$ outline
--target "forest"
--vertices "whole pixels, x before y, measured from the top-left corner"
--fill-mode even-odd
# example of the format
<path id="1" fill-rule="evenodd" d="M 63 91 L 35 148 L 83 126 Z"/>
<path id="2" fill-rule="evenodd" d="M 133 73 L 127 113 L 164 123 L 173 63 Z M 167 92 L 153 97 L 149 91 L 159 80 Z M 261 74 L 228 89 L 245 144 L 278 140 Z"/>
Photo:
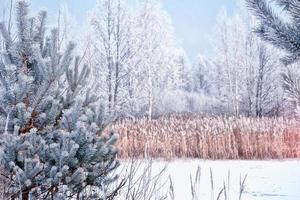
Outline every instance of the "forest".
<path id="1" fill-rule="evenodd" d="M 95 200 L 186 200 L 299 200 L 300 132 L 299 128 L 300 112 L 300 73 L 299 69 L 300 51 L 300 2 L 296 0 L 236 0 L 234 10 L 226 10 L 226 3 L 217 3 L 222 6 L 210 27 L 213 31 L 209 34 L 210 52 L 198 52 L 194 59 L 178 37 L 176 23 L 166 7 L 167 2 L 156 0 L 97 0 L 89 1 L 93 6 L 84 13 L 72 13 L 71 7 L 79 12 L 79 1 L 59 1 L 59 6 L 33 0 L 0 0 L 0 195 L 0 199 L 15 200 Z M 201 6 L 192 0 L 188 0 L 186 10 L 191 4 Z M 195 41 L 204 36 L 198 35 Z"/>

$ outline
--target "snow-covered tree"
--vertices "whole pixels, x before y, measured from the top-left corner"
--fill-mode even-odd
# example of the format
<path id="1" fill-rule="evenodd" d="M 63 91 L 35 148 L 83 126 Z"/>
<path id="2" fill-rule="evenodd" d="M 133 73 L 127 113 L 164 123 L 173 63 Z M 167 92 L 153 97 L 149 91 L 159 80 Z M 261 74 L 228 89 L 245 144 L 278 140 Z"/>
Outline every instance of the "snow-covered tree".
<path id="1" fill-rule="evenodd" d="M 279 81 L 280 77 L 280 65 L 277 61 L 277 57 L 280 53 L 275 49 L 263 43 L 252 31 L 253 26 L 256 24 L 256 20 L 245 11 L 243 6 L 234 16 L 228 16 L 225 11 L 222 12 L 217 25 L 216 56 L 214 60 L 215 66 L 215 92 L 227 105 L 227 110 L 233 114 L 237 115 L 244 114 L 248 116 L 260 116 L 278 114 L 278 106 L 282 99 L 280 94 L 281 90 L 281 86 Z"/>
<path id="2" fill-rule="evenodd" d="M 85 195 L 96 195 L 100 198 L 105 198 L 111 194 L 106 188 L 116 177 L 109 175 L 118 165 L 116 158 L 117 151 L 115 144 L 117 138 L 116 134 L 103 135 L 102 131 L 106 123 L 103 117 L 103 106 L 99 106 L 98 98 L 90 88 L 85 87 L 91 70 L 85 65 L 80 65 L 80 57 L 73 58 L 73 51 L 75 47 L 74 43 L 69 43 L 64 51 L 58 51 L 58 30 L 54 28 L 48 38 L 46 28 L 46 12 L 42 11 L 35 17 L 30 16 L 28 2 L 21 0 L 16 3 L 16 32 L 10 35 L 4 23 L 0 23 L 0 31 L 5 42 L 5 48 L 0 56 L 0 114 L 1 122 L 0 126 L 2 134 L 1 139 L 1 163 L 9 185 L 8 198 L 17 199 L 66 199 L 74 197 L 91 199 L 98 198 Z M 85 190 L 98 191 L 86 193 Z"/>
<path id="3" fill-rule="evenodd" d="M 211 90 L 212 84 L 214 84 L 212 79 L 213 79 L 212 75 L 214 68 L 213 63 L 202 55 L 200 55 L 199 54 L 197 63 L 193 70 L 193 81 L 192 79 L 193 90 L 194 92 L 206 95 L 210 95 L 211 94 Z"/>
<path id="4" fill-rule="evenodd" d="M 241 72 L 238 64 L 236 63 L 240 61 L 241 52 L 237 49 L 241 46 L 242 39 L 241 38 L 241 32 L 244 30 L 238 24 L 240 19 L 238 17 L 232 18 L 228 17 L 225 9 L 218 18 L 219 20 L 217 24 L 217 34 L 216 51 L 217 51 L 215 63 L 219 66 L 217 74 L 221 76 L 218 81 L 218 85 L 220 91 L 220 95 L 219 97 L 227 103 L 228 110 L 232 110 L 233 114 L 238 115 L 240 111 L 241 88 L 242 84 L 240 82 Z"/>
<path id="5" fill-rule="evenodd" d="M 165 99 L 169 97 L 170 92 L 174 93 L 177 90 L 184 90 L 188 88 L 188 81 L 185 79 L 188 77 L 189 69 L 189 62 L 184 51 L 176 46 L 172 24 L 169 15 L 162 8 L 160 2 L 155 0 L 143 1 L 140 6 L 140 10 L 137 16 L 138 25 L 137 28 L 137 38 L 140 38 L 141 46 L 141 50 L 139 51 L 140 63 L 139 67 L 142 72 L 144 82 L 140 83 L 144 85 L 144 90 L 142 90 L 146 98 L 146 103 L 147 115 L 150 119 L 155 115 L 161 115 L 164 109 L 162 103 Z"/>
<path id="6" fill-rule="evenodd" d="M 77 40 L 77 36 L 74 32 L 79 29 L 77 29 L 78 25 L 76 20 L 69 9 L 68 5 L 65 3 L 59 8 L 58 13 L 57 20 L 58 38 L 59 38 L 58 47 L 59 49 L 63 48 L 62 49 L 66 48 L 66 47 L 71 39 L 73 40 Z"/>
<path id="7" fill-rule="evenodd" d="M 132 69 L 133 68 L 129 68 L 129 64 L 136 65 L 131 62 L 136 53 L 132 46 L 133 39 L 131 33 L 132 23 L 130 14 L 127 9 L 124 2 L 120 0 L 99 0 L 97 3 L 97 7 L 92 13 L 91 20 L 93 31 L 92 37 L 93 43 L 93 47 L 95 54 L 94 58 L 95 72 L 100 83 L 104 91 L 98 91 L 103 94 L 107 102 L 109 114 L 113 116 L 117 115 L 124 108 L 124 81 Z"/>
<path id="8" fill-rule="evenodd" d="M 98 8 L 93 11 L 91 17 L 93 32 L 91 36 L 93 68 L 97 77 L 98 83 L 103 91 L 99 91 L 105 98 L 109 108 L 110 114 L 114 117 L 127 116 L 135 116 L 148 115 L 150 119 L 152 115 L 159 112 L 157 108 L 161 107 L 160 102 L 166 95 L 166 91 L 171 90 L 182 89 L 186 87 L 183 73 L 187 60 L 183 51 L 176 47 L 175 43 L 173 30 L 169 16 L 163 11 L 159 2 L 154 0 L 137 2 L 133 5 L 125 1 L 98 0 Z"/>

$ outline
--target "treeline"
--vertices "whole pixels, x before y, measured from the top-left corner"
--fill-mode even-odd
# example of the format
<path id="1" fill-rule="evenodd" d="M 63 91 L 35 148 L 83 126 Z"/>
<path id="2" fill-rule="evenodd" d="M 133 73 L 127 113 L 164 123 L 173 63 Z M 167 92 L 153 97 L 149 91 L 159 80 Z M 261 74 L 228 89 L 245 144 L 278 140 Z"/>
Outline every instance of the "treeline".
<path id="1" fill-rule="evenodd" d="M 200 112 L 229 115 L 258 117 L 269 116 L 281 116 L 287 112 L 282 83 L 281 73 L 288 70 L 292 75 L 296 72 L 293 66 L 286 68 L 279 62 L 279 58 L 282 53 L 259 39 L 252 30 L 258 22 L 248 11 L 244 3 L 240 3 L 237 10 L 234 14 L 228 15 L 225 10 L 221 11 L 217 18 L 214 31 L 211 38 L 214 49 L 212 56 L 205 56 L 200 53 L 196 63 L 191 63 L 184 50 L 180 47 L 175 38 L 171 19 L 161 6 L 160 2 L 155 0 L 130 3 L 124 0 L 99 0 L 94 9 L 90 11 L 83 28 L 74 34 L 76 27 L 72 15 L 64 5 L 58 12 L 58 49 L 63 50 L 70 39 L 77 38 L 78 54 L 82 56 L 79 63 L 86 63 L 92 68 L 92 76 L 87 86 L 100 95 L 105 105 L 107 116 L 114 119 L 121 117 L 141 117 L 146 116 L 151 119 L 168 113 L 181 112 Z M 11 14 L 6 14 L 5 18 L 9 30 L 14 28 L 10 18 Z M 7 5 L 7 13 L 9 13 L 9 5 Z"/>
<path id="2" fill-rule="evenodd" d="M 86 46 L 87 52 L 84 58 L 93 67 L 98 89 L 109 108 L 108 112 L 114 116 L 133 117 L 147 116 L 151 118 L 169 113 L 180 112 L 201 112 L 230 115 L 241 115 L 254 117 L 273 116 L 280 116 L 286 113 L 281 73 L 287 70 L 279 61 L 282 52 L 260 40 L 253 31 L 258 22 L 248 11 L 242 2 L 235 14 L 228 15 L 225 10 L 221 11 L 217 18 L 215 26 L 215 31 L 212 35 L 214 50 L 213 56 L 207 57 L 200 54 L 196 63 L 191 63 L 182 48 L 178 47 L 175 40 L 172 24 L 170 18 L 157 1 L 147 1 L 138 3 L 134 9 L 124 2 L 107 0 L 98 2 L 98 6 L 90 16 L 91 28 Z M 294 73 L 292 66 L 290 71 Z"/>

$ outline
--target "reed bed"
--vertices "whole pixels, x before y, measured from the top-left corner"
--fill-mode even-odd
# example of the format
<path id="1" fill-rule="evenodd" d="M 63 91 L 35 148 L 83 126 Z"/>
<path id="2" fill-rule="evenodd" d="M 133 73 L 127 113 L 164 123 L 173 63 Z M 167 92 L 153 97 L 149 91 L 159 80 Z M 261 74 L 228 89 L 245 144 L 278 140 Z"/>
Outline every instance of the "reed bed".
<path id="1" fill-rule="evenodd" d="M 118 145 L 120 150 L 119 155 L 120 158 L 143 158 L 146 152 L 149 157 L 170 159 L 179 158 L 221 159 L 275 159 L 300 158 L 300 131 L 295 120 L 290 120 L 283 118 L 260 118 L 234 117 L 206 116 L 198 114 L 184 114 L 182 115 L 174 115 L 166 116 L 150 121 L 146 119 L 132 120 L 125 120 L 117 122 L 110 126 L 107 130 L 113 130 L 119 133 L 120 136 Z"/>

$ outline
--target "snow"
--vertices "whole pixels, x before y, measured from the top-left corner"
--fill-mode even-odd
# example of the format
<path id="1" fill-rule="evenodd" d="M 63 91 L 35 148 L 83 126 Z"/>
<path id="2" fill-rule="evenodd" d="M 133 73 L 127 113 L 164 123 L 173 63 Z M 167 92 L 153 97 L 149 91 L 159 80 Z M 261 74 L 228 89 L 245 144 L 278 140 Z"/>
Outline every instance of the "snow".
<path id="1" fill-rule="evenodd" d="M 213 180 L 214 184 L 214 199 L 217 199 L 218 194 L 223 187 L 224 181 L 227 186 L 228 180 L 228 172 L 230 172 L 229 185 L 229 199 L 238 199 L 240 184 L 240 176 L 243 178 L 246 174 L 245 191 L 242 197 L 243 200 L 300 200 L 300 160 L 272 161 L 215 161 L 193 160 L 178 160 L 169 162 L 163 161 L 155 161 L 153 164 L 153 171 L 157 173 L 166 166 L 166 170 L 163 179 L 166 179 L 170 176 L 172 180 L 175 194 L 175 200 L 192 199 L 191 195 L 190 176 L 195 177 L 197 169 L 200 165 L 201 169 L 200 192 L 200 200 L 211 200 L 211 188 L 210 169 L 212 169 Z"/>

